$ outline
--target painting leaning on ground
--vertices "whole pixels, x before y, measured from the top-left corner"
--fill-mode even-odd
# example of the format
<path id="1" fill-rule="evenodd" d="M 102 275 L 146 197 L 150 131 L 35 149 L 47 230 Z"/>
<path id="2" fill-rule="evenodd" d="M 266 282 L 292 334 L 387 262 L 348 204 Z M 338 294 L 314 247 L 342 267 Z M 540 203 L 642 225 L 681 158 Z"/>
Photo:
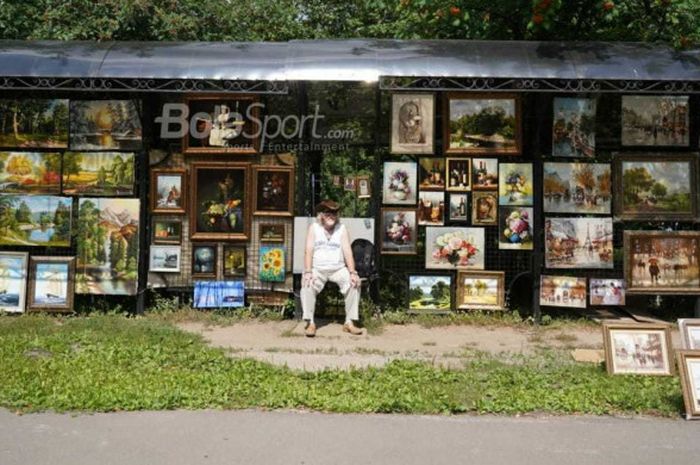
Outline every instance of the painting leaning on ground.
<path id="1" fill-rule="evenodd" d="M 14 100 L 0 99 L 0 147 L 15 148 L 66 148 L 68 144 L 68 99 L 32 99 Z"/>
<path id="2" fill-rule="evenodd" d="M 71 199 L 57 196 L 22 195 L 2 194 L 0 198 L 0 245 L 10 245 L 66 247 L 70 246 L 71 221 Z"/>

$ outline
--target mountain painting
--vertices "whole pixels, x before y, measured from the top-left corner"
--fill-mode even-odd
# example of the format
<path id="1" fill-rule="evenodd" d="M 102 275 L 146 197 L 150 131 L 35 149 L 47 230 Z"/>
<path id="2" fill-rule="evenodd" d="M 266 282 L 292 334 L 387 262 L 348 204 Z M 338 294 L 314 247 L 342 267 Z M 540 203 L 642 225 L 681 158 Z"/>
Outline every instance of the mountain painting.
<path id="1" fill-rule="evenodd" d="M 109 295 L 135 295 L 137 291 L 139 247 L 139 226 L 140 204 L 138 199 L 95 198 L 81 198 L 79 204 L 76 239 L 77 255 L 76 292 L 84 294 Z"/>
<path id="2" fill-rule="evenodd" d="M 41 195 L 20 195 L 2 194 L 0 198 L 0 245 L 29 246 L 69 247 L 70 243 L 72 199 L 64 197 Z"/>

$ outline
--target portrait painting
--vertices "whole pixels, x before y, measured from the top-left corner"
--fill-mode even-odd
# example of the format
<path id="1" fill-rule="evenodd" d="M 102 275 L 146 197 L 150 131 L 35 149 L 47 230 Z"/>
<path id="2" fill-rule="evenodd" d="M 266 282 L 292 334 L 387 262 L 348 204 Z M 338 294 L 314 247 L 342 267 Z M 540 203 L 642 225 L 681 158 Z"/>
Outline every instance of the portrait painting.
<path id="1" fill-rule="evenodd" d="M 544 199 L 543 208 L 545 213 L 598 214 L 610 214 L 612 197 L 611 168 L 610 164 L 600 163 L 565 163 L 545 162 L 543 172 L 543 193 Z"/>
<path id="2" fill-rule="evenodd" d="M 484 225 L 486 226 L 497 225 L 498 221 L 498 193 L 495 191 L 474 191 L 472 194 L 472 224 L 477 225 Z"/>
<path id="3" fill-rule="evenodd" d="M 356 177 L 357 183 L 357 196 L 359 199 L 368 198 L 372 198 L 372 190 L 370 180 L 370 176 L 365 175 L 361 175 Z"/>
<path id="4" fill-rule="evenodd" d="M 596 100 L 592 98 L 555 97 L 553 103 L 552 157 L 572 157 L 591 158 L 595 156 L 595 134 L 596 112 Z"/>
<path id="5" fill-rule="evenodd" d="M 133 100 L 70 100 L 70 149 L 75 151 L 88 150 L 105 150 L 136 151 L 142 149 L 142 127 L 137 102 Z"/>
<path id="6" fill-rule="evenodd" d="M 392 119 L 391 142 L 391 152 L 395 154 L 432 154 L 434 149 L 434 126 L 435 98 L 434 94 L 424 93 L 393 93 L 392 98 Z"/>

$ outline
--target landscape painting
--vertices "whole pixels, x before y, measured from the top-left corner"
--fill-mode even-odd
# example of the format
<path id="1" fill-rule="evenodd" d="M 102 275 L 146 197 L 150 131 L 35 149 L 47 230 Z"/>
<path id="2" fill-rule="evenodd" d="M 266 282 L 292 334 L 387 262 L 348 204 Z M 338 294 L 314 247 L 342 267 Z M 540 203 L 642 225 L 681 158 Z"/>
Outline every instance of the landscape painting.
<path id="1" fill-rule="evenodd" d="M 622 99 L 622 127 L 621 142 L 623 146 L 668 146 L 687 147 L 689 143 L 689 97 L 668 95 L 662 96 L 652 96 L 624 95 Z"/>
<path id="2" fill-rule="evenodd" d="M 590 158 L 595 156 L 595 136 L 596 100 L 588 98 L 554 98 L 553 109 L 554 116 L 553 127 L 552 157 L 585 157 Z"/>
<path id="3" fill-rule="evenodd" d="M 186 171 L 183 169 L 155 169 L 151 171 L 151 204 L 150 208 L 152 213 L 185 214 L 187 192 L 186 185 Z"/>
<path id="4" fill-rule="evenodd" d="M 670 332 L 667 326 L 662 324 L 618 323 L 604 325 L 606 360 L 606 367 L 609 374 L 662 375 L 668 375 L 672 374 L 673 369 L 670 357 L 671 349 Z"/>
<path id="5" fill-rule="evenodd" d="M 135 295 L 137 291 L 138 263 L 139 259 L 139 233 L 140 203 L 138 199 L 102 198 L 86 198 L 79 199 L 76 241 L 77 259 L 76 292 L 82 294 L 109 295 Z"/>
<path id="6" fill-rule="evenodd" d="M 485 310 L 503 310 L 505 303 L 505 272 L 469 272 L 459 271 L 457 279 L 457 308 L 462 309 Z"/>
<path id="7" fill-rule="evenodd" d="M 391 152 L 397 154 L 433 154 L 435 100 L 434 94 L 419 93 L 415 94 L 403 93 L 394 93 L 392 97 L 392 120 L 391 143 Z"/>
<path id="8" fill-rule="evenodd" d="M 151 245 L 149 252 L 149 272 L 172 273 L 180 273 L 181 253 L 181 246 L 172 245 Z"/>
<path id="9" fill-rule="evenodd" d="M 32 256 L 30 261 L 28 300 L 27 309 L 34 310 L 70 311 L 73 309 L 75 257 L 38 257 Z"/>
<path id="10" fill-rule="evenodd" d="M 60 247 L 70 247 L 72 199 L 64 197 L 39 195 L 23 195 L 1 194 L 0 199 L 0 245 Z"/>
<path id="11" fill-rule="evenodd" d="M 61 170 L 62 159 L 61 153 L 51 152 L 0 152 L 0 193 L 53 194 L 60 194 Z"/>
<path id="12" fill-rule="evenodd" d="M 586 278 L 566 276 L 553 276 L 541 275 L 540 280 L 540 305 L 545 306 L 579 308 L 586 308 Z"/>
<path id="13" fill-rule="evenodd" d="M 557 163 L 545 162 L 544 167 L 543 185 L 544 203 L 543 207 L 545 213 L 603 214 L 611 214 L 611 164 L 595 163 Z"/>
<path id="14" fill-rule="evenodd" d="M 501 163 L 499 169 L 499 205 L 504 205 L 508 206 L 515 205 L 520 205 L 529 206 L 533 205 L 533 165 L 530 163 Z"/>
<path id="15" fill-rule="evenodd" d="M 70 150 L 118 150 L 131 151 L 140 150 L 142 146 L 142 127 L 136 102 L 132 100 L 70 100 Z"/>
<path id="16" fill-rule="evenodd" d="M 611 217 L 603 218 L 583 217 L 579 218 L 545 218 L 545 260 L 547 268 L 566 268 L 609 269 L 613 268 L 613 225 Z"/>
<path id="17" fill-rule="evenodd" d="M 67 195 L 112 196 L 133 196 L 135 179 L 134 174 L 134 153 L 122 152 L 66 152 L 63 157 L 63 193 Z"/>
<path id="18" fill-rule="evenodd" d="M 25 308 L 27 279 L 28 253 L 24 252 L 0 252 L 0 311 L 12 313 L 19 313 L 24 312 Z"/>
<path id="19" fill-rule="evenodd" d="M 452 307 L 451 297 L 452 293 L 451 281 L 452 279 L 450 275 L 409 275 L 409 311 L 450 311 Z"/>
<path id="20" fill-rule="evenodd" d="M 69 104 L 67 99 L 26 99 L 18 100 L 0 99 L 0 147 L 13 148 L 66 148 L 68 144 L 68 134 Z"/>
<path id="21" fill-rule="evenodd" d="M 431 227 L 425 227 L 425 269 L 455 269 L 459 268 L 484 270 L 485 265 L 485 237 L 484 228 L 452 227 Z"/>
<path id="22" fill-rule="evenodd" d="M 534 215 L 532 207 L 501 207 L 499 211 L 499 250 L 533 250 L 533 233 Z"/>

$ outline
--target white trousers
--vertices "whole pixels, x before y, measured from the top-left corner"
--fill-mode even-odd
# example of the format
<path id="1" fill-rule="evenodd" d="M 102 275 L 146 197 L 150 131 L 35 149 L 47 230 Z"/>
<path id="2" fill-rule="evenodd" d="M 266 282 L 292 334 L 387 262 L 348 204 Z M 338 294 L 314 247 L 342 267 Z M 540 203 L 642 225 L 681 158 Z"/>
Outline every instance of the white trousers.
<path id="1" fill-rule="evenodd" d="M 345 299 L 345 308 L 346 320 L 359 320 L 359 309 L 360 289 L 352 286 L 349 272 L 347 266 L 336 270 L 327 271 L 312 269 L 313 281 L 311 285 L 307 287 L 302 287 L 300 295 L 303 312 L 303 319 L 308 320 L 312 319 L 314 315 L 317 295 L 323 290 L 327 281 L 333 282 L 337 284 Z"/>

